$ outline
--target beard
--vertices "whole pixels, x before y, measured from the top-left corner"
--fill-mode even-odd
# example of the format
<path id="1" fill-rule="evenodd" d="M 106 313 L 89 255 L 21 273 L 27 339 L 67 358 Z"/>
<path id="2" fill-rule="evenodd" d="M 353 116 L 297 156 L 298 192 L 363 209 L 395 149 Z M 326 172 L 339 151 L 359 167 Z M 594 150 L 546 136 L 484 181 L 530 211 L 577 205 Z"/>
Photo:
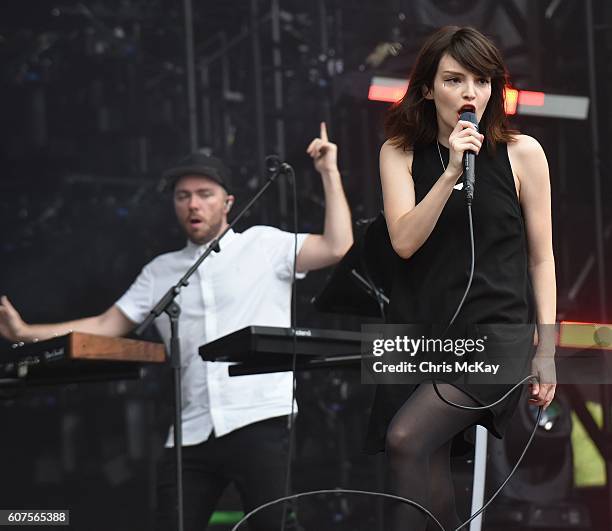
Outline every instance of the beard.
<path id="1" fill-rule="evenodd" d="M 186 232 L 189 240 L 198 245 L 203 245 L 208 243 L 212 240 L 219 234 L 226 222 L 222 215 L 218 220 L 211 221 L 210 223 L 206 224 L 196 233 L 192 232 L 189 227 L 185 227 Z"/>

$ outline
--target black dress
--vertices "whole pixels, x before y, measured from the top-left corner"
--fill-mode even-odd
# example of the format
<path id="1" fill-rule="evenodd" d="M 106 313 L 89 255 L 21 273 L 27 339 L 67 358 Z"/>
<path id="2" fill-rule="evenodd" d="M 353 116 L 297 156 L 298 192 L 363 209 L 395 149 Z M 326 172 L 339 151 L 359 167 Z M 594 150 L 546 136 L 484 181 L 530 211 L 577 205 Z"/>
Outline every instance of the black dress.
<path id="1" fill-rule="evenodd" d="M 488 152 L 485 145 L 477 157 L 475 193 L 472 208 L 475 245 L 475 267 L 472 285 L 456 323 L 467 325 L 478 324 L 534 324 L 534 304 L 528 266 L 525 226 L 517 195 L 506 144 L 499 144 L 494 152 Z M 448 324 L 462 297 L 468 281 L 471 260 L 468 216 L 464 190 L 454 189 L 428 239 L 414 255 L 406 260 L 396 255 L 395 259 L 387 322 L 391 324 L 410 323 L 424 324 L 429 323 Z M 387 427 L 395 414 L 415 389 L 416 385 L 385 384 L 377 386 L 366 441 L 366 450 L 370 452 L 384 451 Z M 437 144 L 414 150 L 412 172 L 417 203 L 423 199 L 443 172 Z M 479 422 L 500 439 L 520 399 L 520 387 L 501 403 L 488 411 Z M 482 405 L 494 402 L 512 388 L 511 384 L 457 384 L 456 385 Z M 521 345 L 523 371 L 527 371 L 532 353 L 532 336 L 525 332 Z M 448 164 L 449 150 L 440 144 L 444 166 Z M 534 326 L 520 327 L 532 331 Z"/>

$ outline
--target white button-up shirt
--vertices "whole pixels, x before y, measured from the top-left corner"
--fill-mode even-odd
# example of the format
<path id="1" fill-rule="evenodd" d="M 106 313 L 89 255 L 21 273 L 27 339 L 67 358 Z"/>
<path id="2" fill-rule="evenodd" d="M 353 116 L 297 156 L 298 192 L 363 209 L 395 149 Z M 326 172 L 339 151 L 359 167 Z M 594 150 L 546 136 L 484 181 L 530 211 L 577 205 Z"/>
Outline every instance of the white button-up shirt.
<path id="1" fill-rule="evenodd" d="M 290 327 L 291 280 L 294 252 L 294 234 L 265 226 L 254 226 L 242 233 L 229 232 L 220 242 L 220 252 L 209 254 L 177 298 L 181 311 L 179 323 L 182 375 L 182 403 L 183 445 L 193 445 L 205 441 L 213 428 L 217 437 L 254 422 L 291 413 L 292 375 L 288 372 L 230 377 L 228 373 L 228 363 L 204 362 L 198 354 L 197 347 L 250 325 Z M 140 323 L 167 290 L 176 283 L 206 247 L 189 242 L 184 249 L 158 256 L 145 266 L 131 287 L 115 304 L 133 322 Z M 168 317 L 163 313 L 156 321 L 156 325 L 169 353 L 170 325 Z M 308 234 L 298 234 L 298 254 Z M 173 446 L 172 428 L 165 446 Z"/>

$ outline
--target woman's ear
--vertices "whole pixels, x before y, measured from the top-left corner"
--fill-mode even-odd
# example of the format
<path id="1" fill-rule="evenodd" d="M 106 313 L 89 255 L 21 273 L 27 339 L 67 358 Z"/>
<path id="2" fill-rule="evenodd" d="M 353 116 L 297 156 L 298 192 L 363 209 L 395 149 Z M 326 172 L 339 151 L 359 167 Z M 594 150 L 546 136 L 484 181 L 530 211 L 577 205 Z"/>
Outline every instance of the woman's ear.
<path id="1" fill-rule="evenodd" d="M 426 85 L 423 85 L 422 88 L 422 94 L 424 98 L 429 100 L 433 100 L 433 91 L 429 89 Z"/>

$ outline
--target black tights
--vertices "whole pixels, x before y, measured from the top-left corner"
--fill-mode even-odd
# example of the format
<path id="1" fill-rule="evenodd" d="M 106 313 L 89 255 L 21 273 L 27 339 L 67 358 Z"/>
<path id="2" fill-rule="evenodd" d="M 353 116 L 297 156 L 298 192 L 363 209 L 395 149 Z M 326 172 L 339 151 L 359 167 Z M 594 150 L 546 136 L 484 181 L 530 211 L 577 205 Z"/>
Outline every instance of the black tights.
<path id="1" fill-rule="evenodd" d="M 461 410 L 445 403 L 438 397 L 431 383 L 422 383 L 397 412 L 389 426 L 386 438 L 386 453 L 391 493 L 417 502 L 429 510 L 448 531 L 453 531 L 461 522 L 456 512 L 454 491 L 450 467 L 450 449 L 453 436 L 474 423 L 483 415 L 483 411 L 473 411 Z M 400 502 L 393 502 L 390 530 L 395 531 L 439 531 L 439 527 L 418 509 Z M 468 406 L 479 405 L 460 390 L 449 384 L 437 384 L 442 396 L 455 403 Z"/>

